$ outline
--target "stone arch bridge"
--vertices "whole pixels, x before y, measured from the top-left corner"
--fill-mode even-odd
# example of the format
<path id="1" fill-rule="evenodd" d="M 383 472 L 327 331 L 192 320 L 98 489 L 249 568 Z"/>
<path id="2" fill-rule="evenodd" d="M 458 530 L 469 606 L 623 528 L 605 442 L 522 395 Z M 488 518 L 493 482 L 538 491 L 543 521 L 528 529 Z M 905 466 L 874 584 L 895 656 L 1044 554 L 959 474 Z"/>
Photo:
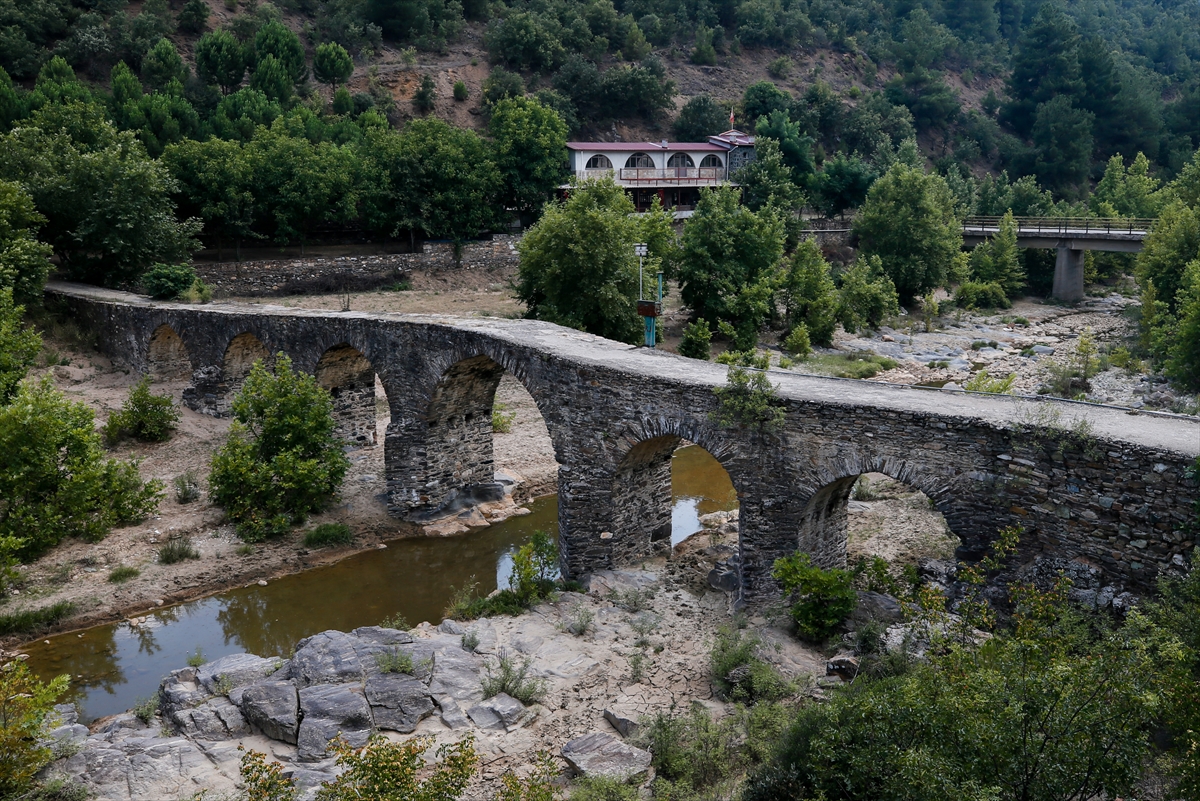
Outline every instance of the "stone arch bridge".
<path id="1" fill-rule="evenodd" d="M 103 351 L 136 370 L 188 378 L 185 404 L 211 414 L 222 414 L 253 361 L 282 351 L 332 392 L 345 437 L 373 444 L 375 375 L 385 387 L 392 417 L 383 442 L 389 510 L 398 517 L 423 521 L 495 496 L 490 408 L 503 371 L 509 371 L 531 393 L 548 427 L 559 466 L 558 501 L 563 570 L 570 576 L 637 561 L 667 547 L 671 518 L 670 456 L 682 439 L 704 446 L 727 470 L 740 499 L 741 594 L 744 602 L 762 601 L 778 591 L 770 576 L 772 560 L 800 548 L 825 567 L 845 563 L 847 499 L 860 473 L 880 471 L 923 491 L 962 540 L 965 554 L 980 553 L 1001 526 L 1024 526 L 1023 550 L 1084 558 L 1137 586 L 1148 586 L 1160 570 L 1186 557 L 1196 534 L 1186 527 L 1199 491 L 1185 471 L 1200 452 L 1200 420 L 1170 416 L 1134 415 L 1113 408 L 996 396 L 967 395 L 770 371 L 787 418 L 779 435 L 718 427 L 709 416 L 718 407 L 712 389 L 725 381 L 726 367 L 622 344 L 539 321 L 301 310 L 259 305 L 158 303 L 126 293 L 52 282 L 47 291 L 97 332 Z M 1087 417 L 1086 437 L 1065 435 L 1065 429 Z"/>

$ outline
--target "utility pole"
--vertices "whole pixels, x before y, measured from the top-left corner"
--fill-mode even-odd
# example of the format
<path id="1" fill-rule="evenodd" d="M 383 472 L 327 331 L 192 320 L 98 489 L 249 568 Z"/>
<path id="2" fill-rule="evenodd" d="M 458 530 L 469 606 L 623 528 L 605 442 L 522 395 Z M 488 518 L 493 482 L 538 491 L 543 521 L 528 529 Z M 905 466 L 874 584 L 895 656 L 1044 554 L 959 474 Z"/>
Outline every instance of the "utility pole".
<path id="1" fill-rule="evenodd" d="M 657 300 L 649 300 L 644 298 L 644 258 L 648 253 L 648 247 L 646 243 L 636 243 L 634 246 L 635 252 L 639 259 L 639 298 L 637 302 L 638 314 L 643 317 L 645 330 L 644 343 L 648 348 L 654 348 L 656 340 L 656 319 L 661 313 L 661 305 L 663 286 L 663 275 L 660 271 L 657 275 Z"/>

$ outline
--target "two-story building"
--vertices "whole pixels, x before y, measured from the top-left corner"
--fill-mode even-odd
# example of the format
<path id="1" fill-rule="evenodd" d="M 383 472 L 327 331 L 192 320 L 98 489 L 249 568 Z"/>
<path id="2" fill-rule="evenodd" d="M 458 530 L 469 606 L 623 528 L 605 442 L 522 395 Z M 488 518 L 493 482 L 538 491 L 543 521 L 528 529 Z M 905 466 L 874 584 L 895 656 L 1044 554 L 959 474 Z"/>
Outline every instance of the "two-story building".
<path id="1" fill-rule="evenodd" d="M 729 177 L 739 168 L 753 159 L 754 138 L 737 131 L 727 131 L 703 143 L 651 142 L 612 143 L 594 142 L 567 142 L 571 171 L 577 180 L 609 176 L 628 191 L 638 211 L 648 210 L 657 195 L 664 207 L 684 212 L 694 208 L 701 188 L 733 184 Z"/>

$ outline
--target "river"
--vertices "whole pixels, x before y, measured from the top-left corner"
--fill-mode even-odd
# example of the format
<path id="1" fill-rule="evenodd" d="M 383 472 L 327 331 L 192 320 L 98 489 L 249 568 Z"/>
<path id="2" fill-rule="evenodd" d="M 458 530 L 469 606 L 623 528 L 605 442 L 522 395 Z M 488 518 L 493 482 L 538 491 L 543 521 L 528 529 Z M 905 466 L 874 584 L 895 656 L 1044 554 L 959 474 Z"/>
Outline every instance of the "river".
<path id="1" fill-rule="evenodd" d="M 528 503 L 531 513 L 456 537 L 395 539 L 384 548 L 363 552 L 332 564 L 276 579 L 265 586 L 254 585 L 149 612 L 141 626 L 123 621 L 39 640 L 23 648 L 34 671 L 45 679 L 65 672 L 73 678 L 69 698 L 77 704 L 84 722 L 126 710 L 156 692 L 162 677 L 198 652 L 207 660 L 238 652 L 287 657 L 298 639 L 329 629 L 349 630 L 400 615 L 411 623 L 438 622 L 455 589 L 475 581 L 482 595 L 507 585 L 512 553 L 535 530 L 557 531 L 557 496 L 551 495 Z M 700 529 L 699 515 L 737 508 L 736 494 L 725 471 L 711 455 L 695 445 L 677 450 L 672 463 L 673 514 L 671 543 L 676 544 Z"/>

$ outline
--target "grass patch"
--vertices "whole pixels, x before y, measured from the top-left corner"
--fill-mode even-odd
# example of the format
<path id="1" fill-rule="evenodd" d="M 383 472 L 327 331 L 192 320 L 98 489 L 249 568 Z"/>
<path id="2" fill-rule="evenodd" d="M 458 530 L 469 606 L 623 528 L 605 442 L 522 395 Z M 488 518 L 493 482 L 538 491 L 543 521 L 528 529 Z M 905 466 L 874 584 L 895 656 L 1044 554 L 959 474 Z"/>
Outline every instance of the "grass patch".
<path id="1" fill-rule="evenodd" d="M 393 673 L 413 675 L 414 671 L 414 664 L 411 654 L 395 647 L 375 655 L 376 665 L 382 673 Z"/>
<path id="2" fill-rule="evenodd" d="M 720 696 L 736 702 L 752 704 L 761 701 L 776 701 L 794 694 L 796 690 L 795 686 L 780 674 L 776 668 L 758 657 L 756 653 L 761 644 L 758 638 L 731 627 L 718 628 L 716 640 L 710 655 L 710 668 L 712 680 Z"/>
<path id="3" fill-rule="evenodd" d="M 242 543 L 235 550 L 235 554 L 242 556 L 248 556 L 254 553 L 256 549 L 252 543 Z"/>
<path id="4" fill-rule="evenodd" d="M 166 565 L 173 564 L 190 559 L 199 559 L 200 555 L 193 545 L 190 537 L 181 537 L 170 540 L 160 548 L 158 553 L 159 563 Z"/>
<path id="5" fill-rule="evenodd" d="M 119 566 L 110 571 L 108 578 L 109 583 L 119 584 L 132 579 L 140 575 L 140 571 L 136 568 L 129 566 Z"/>
<path id="6" fill-rule="evenodd" d="M 201 495 L 200 484 L 199 480 L 194 471 L 190 470 L 174 478 L 173 482 L 177 502 L 181 504 L 186 504 L 191 503 L 199 499 Z"/>
<path id="7" fill-rule="evenodd" d="M 323 523 L 305 533 L 303 543 L 307 547 L 312 547 L 316 548 L 351 544 L 354 538 L 350 528 L 344 523 Z"/>
<path id="8" fill-rule="evenodd" d="M 186 661 L 186 664 L 191 667 L 198 667 L 203 665 L 207 661 L 205 656 L 204 656 L 200 647 L 197 647 L 194 653 L 189 656 Z"/>
<path id="9" fill-rule="evenodd" d="M 158 711 L 160 702 L 159 694 L 156 694 L 147 698 L 141 699 L 135 704 L 132 710 L 133 714 L 144 724 L 148 724 Z"/>
<path id="10" fill-rule="evenodd" d="M 493 403 L 492 418 L 492 427 L 494 433 L 510 433 L 516 417 L 515 413 L 506 412 L 509 405 L 498 401 Z"/>
<path id="11" fill-rule="evenodd" d="M 821 354 L 812 356 L 807 363 L 819 372 L 841 378 L 863 379 L 873 377 L 880 372 L 895 368 L 897 364 L 896 360 L 865 351 L 856 351 L 851 353 Z"/>
<path id="12" fill-rule="evenodd" d="M 74 610 L 74 603 L 63 601 L 40 609 L 22 611 L 4 615 L 0 615 L 0 635 L 17 634 L 22 634 L 44 630 L 65 618 Z"/>

